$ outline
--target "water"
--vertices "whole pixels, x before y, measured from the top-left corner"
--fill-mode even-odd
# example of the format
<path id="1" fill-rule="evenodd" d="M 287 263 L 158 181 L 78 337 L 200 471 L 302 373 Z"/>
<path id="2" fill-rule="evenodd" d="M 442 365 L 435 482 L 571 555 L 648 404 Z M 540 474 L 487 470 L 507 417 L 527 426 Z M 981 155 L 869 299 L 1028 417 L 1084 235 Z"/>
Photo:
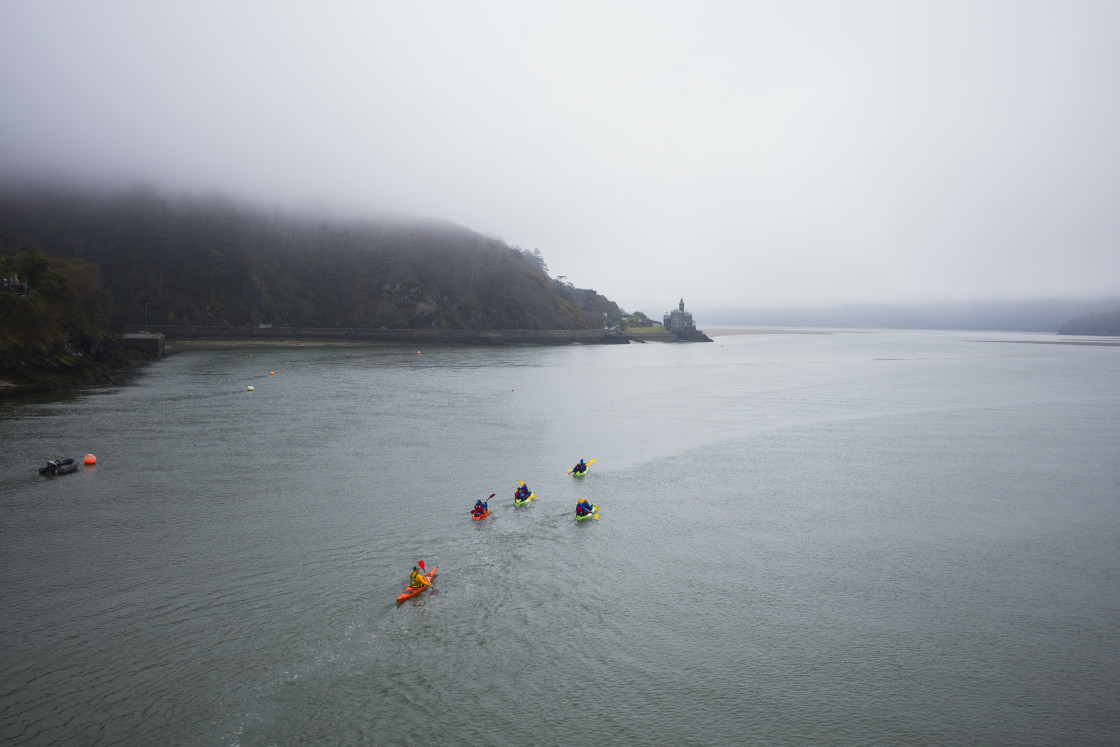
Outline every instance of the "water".
<path id="1" fill-rule="evenodd" d="M 718 337 L 715 344 L 528 348 L 295 347 L 182 352 L 150 366 L 119 388 L 0 405 L 0 743 L 7 745 L 602 744 L 1117 744 L 1120 729 L 1120 347 L 1039 344 L 1046 336 L 879 332 Z M 416 559 L 439 567 L 436 589 L 398 607 L 394 601 Z M 36 475 L 48 458 L 97 454 L 98 466 L 53 479 Z M 599 521 L 571 520 L 579 496 L 601 505 Z M 490 519 L 470 522 L 469 506 L 492 493 Z M 539 495 L 524 509 L 511 505 L 519 479 Z M 580 458 L 597 459 L 582 481 L 565 473 Z"/>

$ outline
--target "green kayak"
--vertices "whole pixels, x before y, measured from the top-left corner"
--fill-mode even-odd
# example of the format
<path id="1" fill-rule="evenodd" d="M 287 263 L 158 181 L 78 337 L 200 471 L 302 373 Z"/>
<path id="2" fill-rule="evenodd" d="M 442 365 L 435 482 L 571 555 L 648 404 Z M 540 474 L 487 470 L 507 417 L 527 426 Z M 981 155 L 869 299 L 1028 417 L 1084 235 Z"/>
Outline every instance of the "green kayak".
<path id="1" fill-rule="evenodd" d="M 578 512 L 574 517 L 576 521 L 584 521 L 593 518 L 598 519 L 598 514 L 594 513 L 600 510 L 600 506 L 595 506 L 592 512 L 583 515 L 579 515 Z"/>

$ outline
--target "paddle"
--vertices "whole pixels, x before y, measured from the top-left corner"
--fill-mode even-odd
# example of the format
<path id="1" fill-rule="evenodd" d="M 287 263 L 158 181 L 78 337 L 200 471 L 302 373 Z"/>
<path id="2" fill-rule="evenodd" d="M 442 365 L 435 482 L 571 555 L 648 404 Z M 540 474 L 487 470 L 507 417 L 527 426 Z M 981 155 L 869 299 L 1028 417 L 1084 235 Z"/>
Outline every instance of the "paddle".
<path id="1" fill-rule="evenodd" d="M 585 462 L 585 465 L 588 465 L 596 461 L 596 457 Z M 567 470 L 568 473 L 572 473 L 575 468 L 574 467 L 571 469 Z"/>
<path id="2" fill-rule="evenodd" d="M 494 498 L 496 494 L 490 494 L 490 495 L 487 500 L 487 504 L 489 500 L 490 499 Z M 470 509 L 469 508 L 469 513 L 474 513 L 474 508 Z M 488 512 L 488 507 L 487 510 Z"/>

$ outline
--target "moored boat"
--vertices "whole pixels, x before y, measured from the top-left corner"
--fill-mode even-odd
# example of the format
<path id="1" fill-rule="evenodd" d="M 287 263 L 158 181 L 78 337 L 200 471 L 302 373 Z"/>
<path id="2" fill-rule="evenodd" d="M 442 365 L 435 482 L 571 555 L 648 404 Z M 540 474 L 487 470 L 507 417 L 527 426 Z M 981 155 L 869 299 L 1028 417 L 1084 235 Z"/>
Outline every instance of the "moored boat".
<path id="1" fill-rule="evenodd" d="M 49 460 L 44 467 L 39 468 L 39 474 L 45 476 L 52 475 L 67 474 L 76 471 L 79 467 L 78 461 L 72 458 L 67 458 L 59 460 Z"/>

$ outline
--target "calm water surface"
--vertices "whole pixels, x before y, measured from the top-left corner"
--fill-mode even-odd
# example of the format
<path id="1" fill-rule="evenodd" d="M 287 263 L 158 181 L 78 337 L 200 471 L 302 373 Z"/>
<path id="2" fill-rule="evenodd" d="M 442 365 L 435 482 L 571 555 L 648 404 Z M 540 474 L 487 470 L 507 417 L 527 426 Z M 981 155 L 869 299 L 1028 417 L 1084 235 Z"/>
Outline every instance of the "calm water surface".
<path id="1" fill-rule="evenodd" d="M 253 348 L 176 353 L 112 389 L 0 405 L 0 743 L 7 745 L 602 744 L 1120 744 L 1120 347 L 1053 345 L 1051 336 L 875 332 L 718 337 L 715 344 L 496 349 L 375 347 Z M 439 566 L 436 590 L 398 607 L 394 601 L 416 560 Z M 98 466 L 53 479 L 37 476 L 47 458 L 97 454 Z M 601 506 L 599 521 L 573 522 L 573 504 L 582 496 Z M 467 509 L 492 492 L 490 519 L 472 523 Z M 511 497 L 523 479 L 539 498 L 515 510 Z M 565 473 L 580 458 L 597 460 L 580 482 Z"/>

